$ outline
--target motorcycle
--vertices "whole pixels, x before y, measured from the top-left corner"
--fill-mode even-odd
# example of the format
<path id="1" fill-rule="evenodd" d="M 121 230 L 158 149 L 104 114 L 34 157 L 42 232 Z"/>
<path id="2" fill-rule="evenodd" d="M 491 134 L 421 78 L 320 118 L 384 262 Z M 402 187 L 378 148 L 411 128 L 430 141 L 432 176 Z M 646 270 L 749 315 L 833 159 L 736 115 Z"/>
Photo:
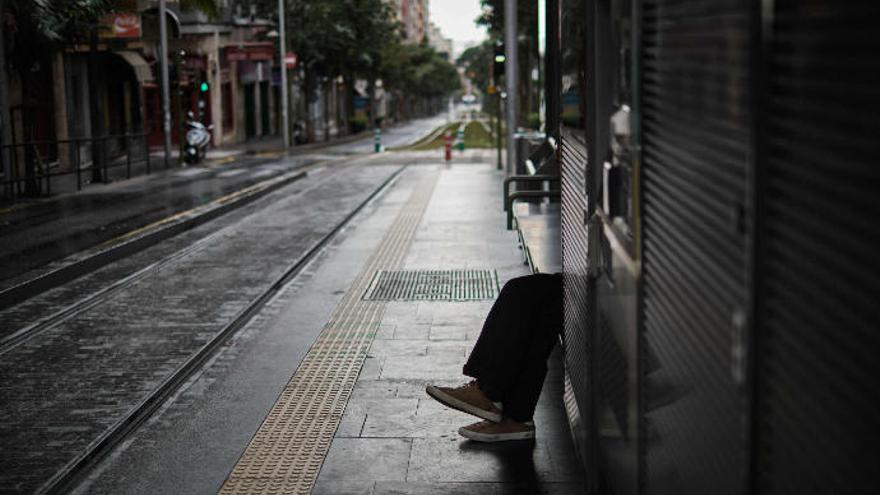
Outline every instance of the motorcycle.
<path id="1" fill-rule="evenodd" d="M 189 164 L 197 164 L 204 158 L 207 152 L 207 148 L 211 140 L 211 131 L 213 126 L 206 126 L 195 119 L 192 112 L 188 112 L 187 116 L 184 153 L 184 161 Z"/>

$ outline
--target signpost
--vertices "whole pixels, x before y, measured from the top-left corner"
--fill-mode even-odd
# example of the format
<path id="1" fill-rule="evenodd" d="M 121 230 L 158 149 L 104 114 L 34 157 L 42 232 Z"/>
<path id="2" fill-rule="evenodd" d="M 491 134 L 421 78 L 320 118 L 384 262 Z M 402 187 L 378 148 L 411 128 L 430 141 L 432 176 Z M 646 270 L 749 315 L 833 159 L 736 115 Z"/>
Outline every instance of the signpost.
<path id="1" fill-rule="evenodd" d="M 298 60 L 298 59 L 295 53 L 287 52 L 284 58 L 285 67 L 288 69 L 294 69 Z"/>
<path id="2" fill-rule="evenodd" d="M 142 25 L 140 16 L 136 13 L 123 12 L 119 13 L 107 14 L 102 18 L 100 23 L 104 29 L 99 29 L 99 37 L 104 38 L 140 38 L 142 35 Z"/>

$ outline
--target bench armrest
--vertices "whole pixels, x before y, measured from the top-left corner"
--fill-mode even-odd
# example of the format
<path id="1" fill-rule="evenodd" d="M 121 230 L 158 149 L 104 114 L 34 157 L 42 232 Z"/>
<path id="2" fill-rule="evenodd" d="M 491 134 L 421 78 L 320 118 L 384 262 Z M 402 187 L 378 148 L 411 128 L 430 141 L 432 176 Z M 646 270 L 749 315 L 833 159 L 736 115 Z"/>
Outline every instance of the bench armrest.
<path id="1" fill-rule="evenodd" d="M 509 211 L 510 184 L 514 183 L 545 182 L 559 182 L 561 178 L 557 175 L 514 175 L 504 179 L 503 188 L 504 210 Z"/>
<path id="2" fill-rule="evenodd" d="M 561 191 L 557 190 L 550 190 L 548 191 L 517 191 L 509 194 L 506 200 L 507 222 L 507 230 L 512 230 L 513 210 L 512 206 L 515 201 L 520 199 L 543 198 L 561 198 Z"/>

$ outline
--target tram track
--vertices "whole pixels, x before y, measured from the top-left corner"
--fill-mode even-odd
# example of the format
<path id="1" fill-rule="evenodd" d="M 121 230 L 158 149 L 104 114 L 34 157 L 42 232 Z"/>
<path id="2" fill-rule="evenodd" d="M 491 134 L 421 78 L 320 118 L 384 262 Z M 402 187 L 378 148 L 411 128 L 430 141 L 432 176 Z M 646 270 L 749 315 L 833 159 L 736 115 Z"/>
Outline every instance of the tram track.
<path id="1" fill-rule="evenodd" d="M 214 201 L 208 205 L 185 211 L 120 236 L 99 246 L 97 250 L 104 254 L 104 247 L 112 251 L 122 247 L 121 252 L 101 259 L 98 268 L 146 249 L 183 231 L 192 229 L 232 211 L 265 198 L 268 194 L 306 177 L 309 172 L 323 168 L 327 162 L 317 162 L 280 179 L 276 178 L 250 187 L 257 192 L 240 191 Z M 222 230 L 218 230 L 120 279 L 116 280 L 81 299 L 72 303 L 50 315 L 0 338 L 0 357 L 29 339 L 35 337 L 73 317 L 97 306 L 117 293 L 135 284 L 140 280 L 160 270 L 164 267 L 199 250 L 221 235 Z M 138 240 L 145 236 L 150 238 L 134 250 L 125 245 L 133 239 Z M 81 263 L 93 264 L 92 257 L 87 255 Z"/>
<path id="2" fill-rule="evenodd" d="M 8 308 L 39 294 L 94 271 L 108 264 L 126 257 L 248 204 L 280 188 L 305 177 L 307 172 L 301 170 L 296 170 L 253 185 L 218 198 L 209 203 L 171 216 L 122 235 L 56 263 L 48 270 L 29 277 L 17 284 L 0 289 L 0 310 Z"/>
<path id="3" fill-rule="evenodd" d="M 273 297 L 289 283 L 369 204 L 392 184 L 407 166 L 401 166 L 380 183 L 371 193 L 308 249 L 297 257 L 269 286 L 258 294 L 206 343 L 191 355 L 156 387 L 110 427 L 106 429 L 83 450 L 46 481 L 36 492 L 45 494 L 66 493 L 80 481 L 108 454 L 146 421 L 193 376 L 201 370 L 232 336 L 247 325 Z M 159 269 L 196 251 L 219 235 L 220 230 L 116 283 L 73 306 L 62 310 L 36 325 L 0 350 L 0 354 L 13 348 L 21 342 L 57 325 L 63 321 L 99 304 L 116 293 Z"/>
<path id="4" fill-rule="evenodd" d="M 37 322 L 20 329 L 11 334 L 0 339 L 0 356 L 12 350 L 23 342 L 40 334 L 73 317 L 98 305 L 120 291 L 133 285 L 145 277 L 158 271 L 163 267 L 196 251 L 216 238 L 222 232 L 218 231 L 213 233 L 178 251 L 135 272 L 130 275 L 118 280 L 103 288 Z"/>

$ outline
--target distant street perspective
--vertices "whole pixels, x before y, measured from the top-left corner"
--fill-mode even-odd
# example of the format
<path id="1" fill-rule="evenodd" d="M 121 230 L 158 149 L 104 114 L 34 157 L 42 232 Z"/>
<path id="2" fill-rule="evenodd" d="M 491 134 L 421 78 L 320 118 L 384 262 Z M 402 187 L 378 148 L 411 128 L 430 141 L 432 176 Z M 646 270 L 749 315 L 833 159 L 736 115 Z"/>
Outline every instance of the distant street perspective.
<path id="1" fill-rule="evenodd" d="M 874 2 L 700 0 L 0 0 L 0 494 L 624 495 L 869 494 L 880 488 L 878 384 L 880 377 L 880 272 L 874 259 L 880 214 L 880 109 L 878 10 Z"/>

